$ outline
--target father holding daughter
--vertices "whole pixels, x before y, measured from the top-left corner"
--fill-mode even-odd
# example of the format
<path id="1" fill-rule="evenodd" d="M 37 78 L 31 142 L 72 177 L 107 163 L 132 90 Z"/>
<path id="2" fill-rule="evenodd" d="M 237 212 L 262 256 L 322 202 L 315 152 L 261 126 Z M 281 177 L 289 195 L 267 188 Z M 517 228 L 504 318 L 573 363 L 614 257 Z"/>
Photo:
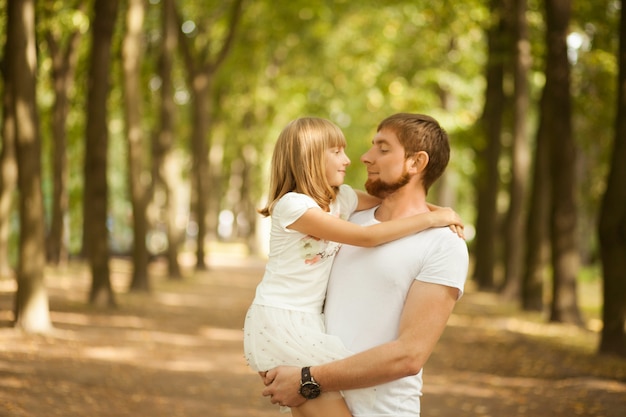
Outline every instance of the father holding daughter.
<path id="1" fill-rule="evenodd" d="M 365 244 L 345 238 L 352 230 L 339 240 L 336 235 L 321 238 L 345 243 L 334 256 L 324 306 L 324 322 L 320 328 L 331 342 L 346 350 L 324 360 L 312 360 L 320 342 L 316 340 L 298 354 L 298 361 L 282 363 L 297 366 L 280 366 L 269 369 L 260 368 L 266 387 L 263 392 L 273 403 L 291 407 L 293 416 L 386 416 L 419 417 L 422 382 L 422 369 L 440 337 L 456 302 L 462 295 L 468 267 L 468 254 L 465 242 L 447 228 L 434 226 L 457 225 L 462 231 L 462 224 L 457 217 L 445 218 L 426 203 L 426 196 L 430 186 L 443 174 L 449 159 L 450 149 L 447 135 L 435 119 L 425 115 L 401 113 L 386 118 L 379 125 L 371 147 L 361 158 L 368 171 L 366 189 L 377 201 L 353 199 L 350 222 L 361 227 L 374 228 L 383 226 L 393 231 L 376 242 Z M 394 229 L 396 223 L 412 223 L 410 232 L 398 236 Z M 316 237 L 315 231 L 305 226 L 298 232 Z M 284 226 L 297 228 L 304 215 Z M 346 402 L 337 396 L 336 392 L 341 392 Z M 347 404 L 349 410 L 341 408 L 341 404 Z"/>

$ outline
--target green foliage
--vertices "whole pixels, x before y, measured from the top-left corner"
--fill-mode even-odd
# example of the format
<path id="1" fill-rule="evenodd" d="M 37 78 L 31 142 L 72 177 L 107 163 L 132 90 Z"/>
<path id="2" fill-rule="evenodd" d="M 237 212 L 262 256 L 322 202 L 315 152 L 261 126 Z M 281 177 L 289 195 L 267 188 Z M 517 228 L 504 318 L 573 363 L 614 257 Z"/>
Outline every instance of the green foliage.
<path id="1" fill-rule="evenodd" d="M 235 119 L 234 127 L 249 114 L 257 124 L 250 139 L 259 142 L 264 161 L 260 170 L 264 176 L 273 143 L 279 131 L 289 120 L 304 115 L 315 115 L 333 120 L 343 129 L 349 142 L 348 153 L 353 162 L 347 181 L 360 188 L 365 178 L 358 158 L 368 147 L 378 122 L 393 112 L 407 111 L 429 113 L 438 118 L 453 137 L 473 124 L 481 111 L 480 91 L 483 87 L 482 65 L 485 58 L 481 25 L 487 17 L 485 8 L 478 2 L 465 2 L 461 4 L 399 1 L 393 2 L 295 2 L 276 8 L 262 2 L 255 2 L 247 8 L 236 48 L 220 76 L 220 83 L 228 84 L 228 97 L 221 108 L 228 108 L 221 118 Z M 250 128 L 247 124 L 244 132 L 240 129 L 234 136 L 247 136 Z"/>
<path id="2" fill-rule="evenodd" d="M 7 12 L 2 12 L 4 13 L 0 13 L 0 28 L 7 28 Z M 6 37 L 6 30 L 0 30 L 0 45 L 4 45 Z M 7 0 L 0 0 L 0 10 L 5 11 L 7 10 Z M 3 61 L 4 57 L 0 56 L 0 62 L 4 65 Z M 0 54 L 4 54 L 4 48 L 0 49 Z"/>
<path id="3" fill-rule="evenodd" d="M 605 0 L 592 4 L 585 2 L 576 3 L 572 31 L 580 45 L 577 49 L 573 48 L 572 84 L 571 88 L 575 115 L 573 119 L 573 129 L 579 149 L 580 168 L 584 173 L 579 176 L 580 185 L 578 198 L 581 212 L 581 241 L 583 245 L 583 252 L 588 251 L 591 258 L 597 257 L 596 218 L 605 189 L 611 150 L 613 141 L 616 112 L 617 61 L 616 61 L 618 22 L 619 15 L 616 1 Z"/>
<path id="4" fill-rule="evenodd" d="M 52 197 L 52 155 L 51 114 L 54 101 L 52 82 L 52 59 L 48 44 L 45 40 L 46 32 L 57 40 L 60 48 L 66 49 L 70 33 L 77 30 L 82 36 L 79 46 L 79 57 L 75 80 L 71 89 L 68 93 L 70 104 L 68 117 L 66 121 L 67 137 L 67 156 L 69 175 L 68 181 L 69 211 L 67 218 L 68 223 L 70 252 L 80 251 L 82 223 L 83 152 L 84 148 L 85 104 L 87 89 L 86 78 L 87 60 L 90 49 L 88 33 L 91 24 L 89 13 L 92 2 L 66 1 L 37 2 L 36 12 L 38 17 L 37 34 L 40 41 L 38 45 L 38 56 L 39 74 L 37 87 L 42 141 L 42 159 L 44 198 L 47 214 L 50 213 Z M 82 9 L 77 8 L 82 3 Z"/>
<path id="5" fill-rule="evenodd" d="M 224 188 L 232 165 L 246 152 L 256 155 L 252 160 L 253 197 L 260 200 L 265 193 L 269 159 L 277 134 L 288 121 L 305 114 L 330 118 L 342 128 L 350 144 L 347 151 L 353 162 L 346 181 L 359 188 L 365 179 L 359 157 L 367 149 L 378 122 L 391 113 L 403 111 L 427 113 L 439 119 L 452 138 L 453 154 L 450 170 L 454 176 L 459 210 L 463 212 L 473 208 L 473 192 L 469 181 L 475 169 L 471 145 L 478 138 L 474 127 L 482 112 L 486 50 L 484 31 L 491 18 L 486 2 L 477 0 L 431 2 L 424 0 L 360 1 L 296 0 L 279 4 L 269 0 L 247 1 L 231 53 L 214 80 L 215 91 L 210 142 L 223 145 Z M 592 2 L 575 2 L 572 29 L 586 38 L 572 73 L 572 92 L 575 98 L 574 130 L 585 160 L 581 199 L 587 217 L 593 217 L 604 186 L 608 149 L 613 129 L 616 65 L 618 1 L 601 0 Z M 79 250 L 82 221 L 82 175 L 88 59 L 90 50 L 91 0 L 81 12 L 77 8 L 81 2 L 54 1 L 37 2 L 39 40 L 47 29 L 63 40 L 74 29 L 83 33 L 74 88 L 70 93 L 71 109 L 67 120 L 70 210 L 68 218 L 72 251 Z M 130 224 L 126 183 L 126 152 L 123 141 L 119 44 L 124 27 L 124 6 L 120 10 L 114 45 L 110 124 L 111 141 L 110 210 L 117 223 Z M 187 36 L 192 38 L 197 50 L 212 55 L 226 32 L 226 18 L 233 1 L 186 1 L 176 1 Z M 158 108 L 160 87 L 157 70 L 161 44 L 161 1 L 150 0 L 145 22 L 145 56 L 142 87 L 145 95 L 145 135 L 152 136 L 159 128 Z M 50 202 L 50 113 L 53 100 L 50 78 L 50 54 L 43 40 L 39 46 L 40 72 L 38 90 L 44 147 L 44 174 L 46 201 Z M 176 149 L 186 155 L 191 130 L 189 93 L 184 63 L 180 55 L 175 58 L 174 81 L 177 90 Z M 543 1 L 529 0 L 528 16 L 533 56 L 531 80 L 534 104 L 541 90 L 544 48 Z M 0 13 L 0 28 L 7 17 Z M 0 0 L 0 7 L 6 10 L 6 0 Z"/>

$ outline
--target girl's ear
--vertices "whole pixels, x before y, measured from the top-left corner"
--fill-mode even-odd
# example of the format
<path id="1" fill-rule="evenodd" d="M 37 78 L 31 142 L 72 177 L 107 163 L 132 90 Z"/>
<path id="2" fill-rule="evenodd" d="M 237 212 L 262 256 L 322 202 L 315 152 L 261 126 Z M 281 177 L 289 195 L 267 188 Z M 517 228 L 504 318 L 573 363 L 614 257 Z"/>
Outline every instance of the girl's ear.
<path id="1" fill-rule="evenodd" d="M 425 169 L 428 164 L 429 160 L 429 156 L 427 152 L 423 151 L 419 151 L 412 156 L 408 159 L 409 165 L 408 170 L 417 173 L 421 173 Z"/>

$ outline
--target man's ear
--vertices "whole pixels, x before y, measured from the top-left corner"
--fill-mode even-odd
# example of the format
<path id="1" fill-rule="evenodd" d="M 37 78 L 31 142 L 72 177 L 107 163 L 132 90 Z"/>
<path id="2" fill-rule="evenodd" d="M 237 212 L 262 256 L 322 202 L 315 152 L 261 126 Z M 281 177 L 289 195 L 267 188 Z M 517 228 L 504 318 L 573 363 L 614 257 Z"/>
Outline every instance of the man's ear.
<path id="1" fill-rule="evenodd" d="M 425 169 L 428 164 L 429 160 L 429 156 L 427 152 L 423 151 L 419 151 L 409 158 L 409 171 L 413 171 L 416 173 L 421 173 Z"/>

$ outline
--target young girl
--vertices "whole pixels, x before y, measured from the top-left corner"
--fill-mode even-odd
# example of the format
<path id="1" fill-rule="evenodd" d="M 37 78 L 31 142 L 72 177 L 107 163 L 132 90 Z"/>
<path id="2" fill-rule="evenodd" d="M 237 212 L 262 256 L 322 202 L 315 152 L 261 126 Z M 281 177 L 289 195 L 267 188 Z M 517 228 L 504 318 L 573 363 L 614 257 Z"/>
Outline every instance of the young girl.
<path id="1" fill-rule="evenodd" d="M 350 223 L 347 219 L 355 211 L 373 207 L 379 203 L 378 199 L 343 185 L 346 168 L 351 162 L 345 153 L 346 141 L 341 129 L 326 119 L 307 117 L 292 121 L 281 132 L 273 153 L 268 205 L 259 212 L 265 216 L 271 216 L 270 248 L 268 261 L 263 278 L 256 290 L 256 295 L 247 313 L 244 326 L 244 352 L 250 367 L 260 373 L 281 365 L 310 366 L 342 358 L 351 354 L 337 337 L 326 335 L 322 312 L 328 278 L 334 257 L 342 243 L 368 247 L 379 245 L 433 227 L 458 226 L 460 235 L 463 223 L 453 210 L 439 208 L 430 212 L 366 227 Z M 323 392 L 319 398 L 307 402 L 308 411 L 315 405 L 317 415 L 351 416 L 340 394 Z M 292 407 L 293 416 L 304 416 L 303 411 Z M 373 389 L 364 389 L 364 401 L 372 394 Z"/>

